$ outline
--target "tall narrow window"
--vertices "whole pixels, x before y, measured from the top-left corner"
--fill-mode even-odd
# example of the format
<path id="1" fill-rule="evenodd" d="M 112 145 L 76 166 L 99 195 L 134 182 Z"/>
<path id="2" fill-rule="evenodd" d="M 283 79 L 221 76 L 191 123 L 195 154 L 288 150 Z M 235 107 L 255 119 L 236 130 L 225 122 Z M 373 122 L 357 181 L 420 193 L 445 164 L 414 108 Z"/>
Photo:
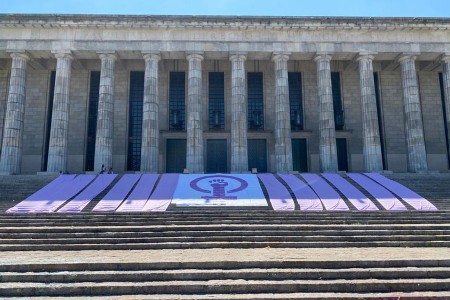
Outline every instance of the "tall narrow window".
<path id="1" fill-rule="evenodd" d="M 303 119 L 302 96 L 302 89 L 301 72 L 288 72 L 289 95 L 290 107 L 290 112 L 291 130 L 303 130 Z"/>
<path id="2" fill-rule="evenodd" d="M 443 74 L 439 73 L 440 90 L 441 94 L 442 107 L 444 120 L 444 124 L 445 138 L 447 153 L 448 168 L 450 168 L 450 154 L 449 135 L 449 131 L 448 124 L 446 107 L 445 102 L 444 84 L 443 81 Z"/>
<path id="3" fill-rule="evenodd" d="M 140 163 L 142 134 L 143 94 L 144 92 L 144 72 L 139 72 L 135 71 L 130 73 L 130 81 L 129 104 L 129 117 L 128 140 L 128 150 L 127 169 L 131 171 L 139 171 L 140 167 Z"/>
<path id="4" fill-rule="evenodd" d="M 89 104 L 88 116 L 88 120 L 87 141 L 86 152 L 85 171 L 93 171 L 94 169 L 95 148 L 96 132 L 97 125 L 98 107 L 99 96 L 100 78 L 100 71 L 92 71 L 90 78 Z"/>
<path id="5" fill-rule="evenodd" d="M 383 169 L 387 169 L 386 163 L 385 150 L 384 133 L 384 129 L 382 119 L 382 110 L 380 93 L 379 78 L 379 73 L 374 71 L 373 76 L 374 74 L 375 94 L 376 98 L 377 114 L 378 125 L 379 129 L 380 143 L 381 148 L 382 158 Z"/>
<path id="6" fill-rule="evenodd" d="M 43 164 L 41 167 L 42 171 L 47 171 L 48 154 L 51 128 L 52 113 L 53 107 L 54 92 L 55 86 L 56 75 L 56 71 L 52 71 L 50 75 L 49 92 L 48 100 L 47 115 L 46 127 L 45 136 L 44 152 L 43 159 Z"/>
<path id="7" fill-rule="evenodd" d="M 224 72 L 210 72 L 209 75 L 209 129 L 224 129 Z"/>
<path id="8" fill-rule="evenodd" d="M 248 128 L 251 130 L 264 130 L 264 116 L 263 93 L 263 76 L 261 72 L 249 72 L 247 77 L 248 89 Z"/>
<path id="9" fill-rule="evenodd" d="M 170 72 L 169 85 L 169 129 L 173 131 L 185 129 L 185 72 Z"/>
<path id="10" fill-rule="evenodd" d="M 341 84 L 340 73 L 338 72 L 331 72 L 332 93 L 333 101 L 334 114 L 335 122 L 335 126 L 336 130 L 342 130 L 344 127 L 345 122 L 345 118 L 342 104 L 341 91 Z"/>

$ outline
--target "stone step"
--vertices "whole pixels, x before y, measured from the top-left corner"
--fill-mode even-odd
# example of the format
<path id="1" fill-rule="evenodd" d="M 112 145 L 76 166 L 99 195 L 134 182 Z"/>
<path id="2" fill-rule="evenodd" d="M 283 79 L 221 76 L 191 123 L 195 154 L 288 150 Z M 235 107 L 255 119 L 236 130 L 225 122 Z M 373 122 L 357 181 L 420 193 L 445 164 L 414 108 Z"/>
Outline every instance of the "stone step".
<path id="1" fill-rule="evenodd" d="M 300 234 L 304 232 L 325 232 L 329 231 L 348 232 L 353 232 L 358 231 L 363 232 L 390 231 L 394 234 L 398 231 L 419 232 L 424 230 L 435 231 L 446 231 L 450 230 L 450 224 L 360 224 L 356 225 L 340 224 L 329 225 L 325 224 L 248 224 L 223 224 L 207 225 L 203 224 L 195 225 L 161 225 L 157 224 L 149 225 L 121 225 L 120 223 L 113 226 L 102 226 L 93 224 L 85 226 L 54 226 L 50 225 L 29 227 L 25 226 L 0 227 L 0 233 L 37 233 L 41 234 L 60 233 L 90 233 L 95 232 L 99 233 L 104 232 L 157 232 L 166 233 L 198 232 L 202 233 L 207 232 L 239 232 L 252 231 L 256 232 L 275 231 L 288 231 Z"/>
<path id="2" fill-rule="evenodd" d="M 230 242 L 297 242 L 379 242 L 396 241 L 400 242 L 417 241 L 430 241 L 450 242 L 450 236 L 448 231 L 446 234 L 433 234 L 425 235 L 420 233 L 415 234 L 401 235 L 392 236 L 388 235 L 383 236 L 366 234 L 364 235 L 350 235 L 342 236 L 338 235 L 330 236 L 314 235 L 310 236 L 276 235 L 262 235 L 259 233 L 255 235 L 239 236 L 234 235 L 232 236 L 216 236 L 213 234 L 202 236 L 195 236 L 183 235 L 168 237 L 161 236 L 159 237 L 135 237 L 131 235 L 127 237 L 117 237 L 109 238 L 101 237 L 87 238 L 83 237 L 55 238 L 51 237 L 47 238 L 38 237 L 34 238 L 6 238 L 0 239 L 0 244 L 52 244 L 56 243 L 61 244 L 104 244 L 159 243 L 183 243 Z"/>
<path id="3" fill-rule="evenodd" d="M 263 242 L 240 241 L 232 242 L 228 241 L 220 242 L 176 242 L 154 243 L 113 243 L 109 244 L 105 243 L 101 244 L 96 243 L 88 244 L 63 244 L 55 242 L 47 244 L 0 244 L 0 251 L 46 251 L 69 250 L 75 251 L 88 250 L 136 250 L 169 249 L 199 249 L 222 248 L 264 248 L 268 247 L 273 248 L 316 248 L 320 245 L 321 248 L 340 248 L 353 247 L 357 248 L 376 247 L 450 247 L 450 241 L 431 241 L 427 240 L 423 241 L 400 241 L 396 240 L 392 241 L 386 241 L 338 241 L 332 242 L 324 241 L 319 243 L 315 241 L 309 242 L 276 241 L 272 242 L 262 241 Z"/>
<path id="4" fill-rule="evenodd" d="M 157 221 L 141 222 L 126 221 L 120 222 L 81 222 L 27 222 L 16 222 L 0 223 L 0 227 L 9 228 L 16 227 L 16 228 L 33 226 L 37 228 L 54 227 L 69 227 L 96 226 L 103 227 L 108 226 L 112 227 L 149 226 L 204 226 L 211 225 L 218 226 L 222 225 L 237 226 L 259 225 L 263 226 L 288 225 L 296 226 L 301 225 L 319 226 L 323 225 L 342 226 L 354 224 L 381 226 L 386 225 L 386 223 L 393 223 L 396 225 L 400 225 L 407 226 L 428 224 L 429 220 L 425 222 L 420 220 L 415 221 L 407 220 L 388 220 L 356 221 L 346 220 L 333 222 L 325 220 L 316 221 L 312 220 L 308 221 L 284 222 L 281 220 L 238 220 L 232 221 L 228 220 L 195 221 L 174 221 L 166 220 L 168 221 L 155 222 Z M 437 225 L 443 225 L 448 224 L 448 221 L 444 220 L 437 220 L 433 223 Z"/>
<path id="5" fill-rule="evenodd" d="M 169 228 L 165 231 L 113 231 L 106 228 L 104 232 L 94 229 L 88 232 L 49 232 L 45 231 L 35 232 L 26 232 L 25 230 L 18 233 L 4 233 L 0 231 L 0 239 L 41 239 L 88 238 L 127 238 L 131 236 L 134 238 L 179 237 L 184 237 L 219 236 L 242 236 L 262 236 L 263 234 L 267 236 L 294 237 L 307 237 L 319 235 L 323 237 L 348 236 L 363 236 L 367 235 L 374 236 L 396 236 L 413 235 L 417 236 L 422 235 L 427 236 L 446 235 L 450 234 L 448 230 L 430 230 L 426 229 L 418 230 L 349 230 L 345 229 L 337 230 L 320 230 L 310 231 L 304 230 L 300 231 L 296 230 L 264 230 L 214 231 L 210 230 L 198 231 L 173 231 Z"/>
<path id="6" fill-rule="evenodd" d="M 119 262 L 115 260 L 106 262 L 94 262 L 84 263 L 74 262 L 68 263 L 53 256 L 50 262 L 46 262 L 32 263 L 20 260 L 20 263 L 0 264 L 0 272 L 53 272 L 110 271 L 175 270 L 188 270 L 192 269 L 211 270 L 219 269 L 224 270 L 251 269 L 288 269 L 292 268 L 303 269 L 327 269 L 331 270 L 348 269 L 373 269 L 382 268 L 386 269 L 405 268 L 450 268 L 450 259 L 421 259 L 420 257 L 413 259 L 403 259 L 371 260 L 367 259 L 353 260 L 282 260 L 281 258 L 276 260 L 225 260 L 221 259 L 200 261 L 192 260 L 194 259 L 180 261 L 170 258 L 166 261 L 136 262 Z M 64 253 L 69 260 L 72 255 L 69 251 L 68 253 Z M 46 256 L 49 253 L 38 253 L 42 256 Z M 126 251 L 120 251 L 121 255 L 126 255 Z M 219 252 L 224 252 L 229 253 L 229 251 L 220 250 Z M 319 248 L 314 251 L 321 251 Z M 331 252 L 322 250 L 327 253 Z"/>
<path id="7" fill-rule="evenodd" d="M 171 270 L 144 270 L 126 271 L 122 270 L 108 271 L 66 271 L 44 272 L 0 272 L 0 282 L 30 282 L 53 283 L 86 282 L 101 282 L 105 281 L 126 282 L 162 281 L 203 280 L 241 279 L 246 280 L 330 280 L 345 279 L 349 280 L 362 279 L 394 279 L 401 278 L 405 279 L 442 278 L 440 279 L 450 278 L 450 267 L 426 267 L 422 268 L 418 267 L 407 267 L 405 268 L 358 268 L 336 269 L 309 269 L 290 268 L 282 269 L 278 268 L 220 269 L 193 269 Z"/>
<path id="8" fill-rule="evenodd" d="M 178 293 L 183 294 L 204 293 L 215 294 L 224 293 L 228 294 L 241 293 L 281 293 L 302 292 L 345 292 L 349 291 L 361 293 L 408 291 L 450 291 L 450 278 L 416 279 L 367 279 L 345 280 L 341 279 L 333 280 L 238 280 L 231 279 L 200 281 L 187 281 L 139 282 L 138 286 L 135 282 L 115 282 L 111 281 L 103 282 L 48 283 L 12 282 L 0 283 L 0 296 L 8 297 L 13 296 L 45 296 L 110 295 L 157 294 L 169 294 Z"/>
<path id="9" fill-rule="evenodd" d="M 249 294 L 251 293 L 241 294 L 163 294 L 141 295 L 133 294 L 131 299 L 138 300 L 150 299 L 155 300 L 205 300 L 209 299 L 218 300 L 250 300 L 271 299 L 294 300 L 303 299 L 301 300 L 334 299 L 373 299 L 382 300 L 405 299 L 450 299 L 450 292 L 428 292 L 422 291 L 420 292 L 364 293 L 353 293 L 349 292 L 343 293 L 317 293 L 313 292 L 307 293 L 285 293 L 279 294 L 267 293 Z M 129 300 L 131 295 L 124 295 L 114 296 L 110 295 L 108 296 L 88 296 L 90 297 L 76 296 L 77 300 L 107 299 L 110 300 Z M 28 297 L 25 299 L 58 300 L 64 300 L 70 297 L 40 297 Z M 12 297 L 11 300 L 25 298 L 21 298 Z"/>

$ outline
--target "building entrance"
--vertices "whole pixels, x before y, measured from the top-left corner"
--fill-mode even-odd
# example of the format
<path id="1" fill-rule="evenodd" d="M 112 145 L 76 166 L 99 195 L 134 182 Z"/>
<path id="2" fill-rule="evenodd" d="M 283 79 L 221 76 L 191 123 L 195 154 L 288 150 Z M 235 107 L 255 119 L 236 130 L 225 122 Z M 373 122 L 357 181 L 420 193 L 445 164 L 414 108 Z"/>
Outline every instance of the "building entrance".
<path id="1" fill-rule="evenodd" d="M 211 139 L 207 141 L 207 156 L 206 173 L 227 173 L 227 139 Z"/>
<path id="2" fill-rule="evenodd" d="M 255 167 L 259 173 L 263 173 L 267 172 L 267 160 L 266 139 L 248 139 L 248 164 L 250 172 Z"/>
<path id="3" fill-rule="evenodd" d="M 186 139 L 167 139 L 166 146 L 166 173 L 182 173 L 186 165 Z"/>

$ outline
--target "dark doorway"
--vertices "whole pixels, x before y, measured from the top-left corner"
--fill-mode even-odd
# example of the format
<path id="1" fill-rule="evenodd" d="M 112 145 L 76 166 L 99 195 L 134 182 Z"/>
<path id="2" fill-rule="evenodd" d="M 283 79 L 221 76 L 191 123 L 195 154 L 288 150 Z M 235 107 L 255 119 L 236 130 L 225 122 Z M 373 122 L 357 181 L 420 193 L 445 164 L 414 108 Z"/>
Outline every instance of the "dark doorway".
<path id="1" fill-rule="evenodd" d="M 347 146 L 347 142 L 345 138 L 337 138 L 336 141 L 337 150 L 338 168 L 339 171 L 348 171 L 348 165 Z"/>
<path id="2" fill-rule="evenodd" d="M 206 173 L 227 173 L 227 143 L 226 139 L 212 139 L 207 141 L 207 160 Z"/>
<path id="3" fill-rule="evenodd" d="M 166 173 L 182 173 L 186 165 L 186 139 L 167 139 L 166 144 Z"/>
<path id="4" fill-rule="evenodd" d="M 266 139 L 248 139 L 248 166 L 250 172 L 255 167 L 259 173 L 263 173 L 267 172 L 267 160 Z"/>
<path id="5" fill-rule="evenodd" d="M 292 148 L 293 166 L 293 170 L 296 171 L 302 172 L 306 172 L 308 171 L 307 158 L 307 146 L 306 139 L 292 139 Z"/>

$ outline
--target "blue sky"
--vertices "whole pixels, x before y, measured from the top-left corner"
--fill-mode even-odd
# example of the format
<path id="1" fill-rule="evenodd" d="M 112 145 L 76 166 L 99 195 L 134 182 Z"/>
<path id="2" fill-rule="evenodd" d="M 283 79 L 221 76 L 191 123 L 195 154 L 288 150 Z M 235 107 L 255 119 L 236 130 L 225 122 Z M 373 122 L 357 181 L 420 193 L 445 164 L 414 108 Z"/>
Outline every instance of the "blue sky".
<path id="1" fill-rule="evenodd" d="M 37 13 L 60 14 L 119 14 L 142 15 L 243 15 L 266 16 L 359 16 L 374 17 L 378 16 L 387 17 L 450 17 L 450 0 L 0 0 L 0 13 Z"/>

